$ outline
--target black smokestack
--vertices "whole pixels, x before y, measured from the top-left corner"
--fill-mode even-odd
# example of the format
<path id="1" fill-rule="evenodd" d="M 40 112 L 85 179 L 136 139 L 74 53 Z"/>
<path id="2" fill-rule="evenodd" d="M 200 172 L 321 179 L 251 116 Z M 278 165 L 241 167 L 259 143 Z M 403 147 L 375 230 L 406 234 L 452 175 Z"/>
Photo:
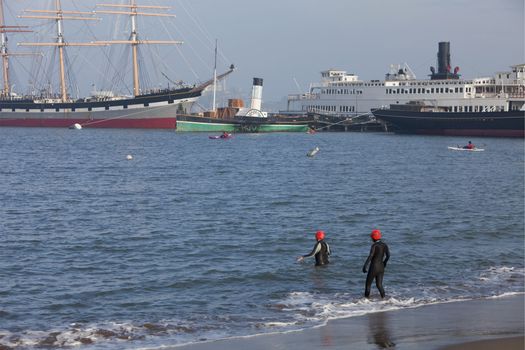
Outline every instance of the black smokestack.
<path id="1" fill-rule="evenodd" d="M 437 57 L 438 73 L 443 74 L 445 74 L 450 71 L 450 42 L 439 42 L 439 47 Z"/>
<path id="2" fill-rule="evenodd" d="M 453 74 L 451 71 L 450 45 L 450 42 L 439 42 L 439 47 L 437 55 L 437 73 L 434 68 L 435 67 L 431 67 L 431 72 L 430 76 L 431 80 L 454 79 L 460 79 L 459 71 L 459 67 L 455 68 Z"/>
<path id="3" fill-rule="evenodd" d="M 263 79 L 261 78 L 253 78 L 253 86 L 263 86 Z"/>

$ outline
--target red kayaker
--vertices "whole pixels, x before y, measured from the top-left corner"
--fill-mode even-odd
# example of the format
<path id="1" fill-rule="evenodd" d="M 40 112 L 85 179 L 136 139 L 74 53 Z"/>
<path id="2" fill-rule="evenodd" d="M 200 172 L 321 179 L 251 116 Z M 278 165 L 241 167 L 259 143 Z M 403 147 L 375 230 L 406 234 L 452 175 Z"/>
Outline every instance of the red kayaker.
<path id="1" fill-rule="evenodd" d="M 475 148 L 475 145 L 471 143 L 473 142 L 469 141 L 467 145 L 462 148 L 471 150 Z"/>

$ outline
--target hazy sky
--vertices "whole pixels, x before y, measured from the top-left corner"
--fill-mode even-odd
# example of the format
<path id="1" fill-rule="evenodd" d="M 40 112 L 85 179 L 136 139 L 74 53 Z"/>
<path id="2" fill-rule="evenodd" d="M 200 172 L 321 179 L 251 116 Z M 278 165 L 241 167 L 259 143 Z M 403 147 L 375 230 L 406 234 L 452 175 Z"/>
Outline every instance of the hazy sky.
<path id="1" fill-rule="evenodd" d="M 263 99 L 267 101 L 281 100 L 288 94 L 306 90 L 309 83 L 318 81 L 321 69 L 336 68 L 357 74 L 361 79 L 383 79 L 390 65 L 407 62 L 418 77 L 423 78 L 429 74 L 429 66 L 435 65 L 438 41 L 450 41 L 452 65 L 459 66 L 464 77 L 488 76 L 497 71 L 507 70 L 511 65 L 525 62 L 525 46 L 524 0 L 152 0 L 139 0 L 138 4 L 172 5 L 170 12 L 178 15 L 168 37 L 185 41 L 177 55 L 164 54 L 164 50 L 156 53 L 168 60 L 170 78 L 188 81 L 203 81 L 212 76 L 214 40 L 218 38 L 220 54 L 218 71 L 225 71 L 230 63 L 234 63 L 238 69 L 227 81 L 228 88 L 249 95 L 252 77 L 264 78 Z M 44 0 L 4 0 L 9 7 L 8 16 L 21 9 L 34 8 L 48 8 L 52 2 Z M 122 3 L 123 0 L 110 1 L 94 0 L 62 0 L 64 9 L 80 10 L 93 9 L 96 3 Z M 151 37 L 166 26 L 147 23 L 142 27 Z M 92 84 L 92 72 L 77 74 L 80 86 Z M 105 18 L 98 27 L 107 30 L 113 25 L 115 20 Z M 81 69 L 88 70 L 89 64 L 80 63 L 84 57 L 78 58 L 72 53 L 73 59 Z M 11 50 L 16 49 L 14 37 L 10 42 Z M 71 35 L 79 33 L 73 29 L 67 38 L 72 42 Z M 164 78 L 154 74 L 153 80 Z M 156 39 L 167 39 L 162 34 Z"/>
<path id="2" fill-rule="evenodd" d="M 268 99 L 278 99 L 286 94 L 296 92 L 295 78 L 304 90 L 311 81 L 319 81 L 319 71 L 332 67 L 346 70 L 366 79 L 382 79 L 387 72 L 390 64 L 407 62 L 419 78 L 429 74 L 429 66 L 436 64 L 438 41 L 451 41 L 452 66 L 460 66 L 462 74 L 466 77 L 492 74 L 496 71 L 506 70 L 510 64 L 525 63 L 524 42 L 524 0 L 267 0 L 263 1 L 247 0 L 193 0 L 191 5 L 200 13 L 210 32 L 216 33 L 227 56 L 239 66 L 236 83 L 240 85 L 252 76 L 262 76 L 265 80 L 264 96 Z"/>

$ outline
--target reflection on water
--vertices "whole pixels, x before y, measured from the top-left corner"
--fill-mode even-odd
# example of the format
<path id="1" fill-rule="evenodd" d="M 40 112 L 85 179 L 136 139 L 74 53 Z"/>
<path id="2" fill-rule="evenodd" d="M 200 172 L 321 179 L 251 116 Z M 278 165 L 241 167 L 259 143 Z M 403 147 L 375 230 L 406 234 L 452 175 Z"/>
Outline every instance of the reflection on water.
<path id="1" fill-rule="evenodd" d="M 327 270 L 331 267 L 328 265 L 323 266 L 315 266 L 312 270 L 310 274 L 311 280 L 312 282 L 312 286 L 317 293 L 325 293 L 329 292 L 329 286 L 327 282 L 328 277 L 325 275 L 330 272 Z"/>
<path id="2" fill-rule="evenodd" d="M 321 340 L 321 344 L 325 347 L 330 347 L 334 345 L 333 338 L 331 330 L 332 329 L 328 326 L 324 327 L 321 327 L 321 333 L 322 337 Z"/>
<path id="3" fill-rule="evenodd" d="M 397 345 L 391 340 L 392 338 L 390 328 L 389 317 L 388 313 L 382 312 L 377 313 L 373 313 L 368 316 L 369 324 L 369 343 L 376 344 L 381 349 L 389 348 L 393 348 Z"/>

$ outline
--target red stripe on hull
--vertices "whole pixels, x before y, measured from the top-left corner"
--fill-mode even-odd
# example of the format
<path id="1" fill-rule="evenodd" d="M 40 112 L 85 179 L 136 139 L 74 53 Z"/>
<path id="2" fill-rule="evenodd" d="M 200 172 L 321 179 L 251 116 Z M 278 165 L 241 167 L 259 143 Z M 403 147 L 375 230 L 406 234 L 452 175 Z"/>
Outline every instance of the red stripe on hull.
<path id="1" fill-rule="evenodd" d="M 154 129 L 176 129 L 176 118 L 152 118 L 130 119 L 105 119 L 97 120 L 75 119 L 45 119 L 0 119 L 0 126 L 19 127 L 46 127 L 67 128 L 72 126 L 75 124 L 79 124 L 84 128 L 131 128 Z"/>

